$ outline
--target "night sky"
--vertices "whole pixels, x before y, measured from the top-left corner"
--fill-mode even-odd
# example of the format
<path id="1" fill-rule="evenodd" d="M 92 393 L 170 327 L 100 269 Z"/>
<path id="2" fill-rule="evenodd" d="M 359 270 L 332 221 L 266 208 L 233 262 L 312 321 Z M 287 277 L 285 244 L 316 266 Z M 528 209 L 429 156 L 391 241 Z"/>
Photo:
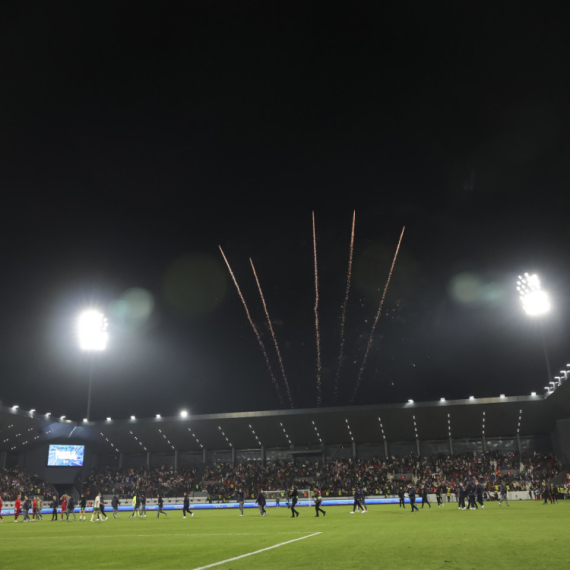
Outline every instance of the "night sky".
<path id="1" fill-rule="evenodd" d="M 93 359 L 93 418 L 174 415 L 184 407 L 195 414 L 280 408 L 260 350 L 217 246 L 221 243 L 242 287 L 280 383 L 279 369 L 248 259 L 254 259 L 280 344 L 296 407 L 316 407 L 316 363 L 311 212 L 317 217 L 324 406 L 348 404 L 401 228 L 407 230 L 355 404 L 542 393 L 547 377 L 538 321 L 523 314 L 514 285 L 519 272 L 539 272 L 554 309 L 542 322 L 554 375 L 570 361 L 569 255 L 570 175 L 568 36 L 563 4 L 481 2 L 433 3 L 286 2 L 203 2 L 173 3 L 12 3 L 1 8 L 0 177 L 2 192 L 0 315 L 1 403 L 81 419 L 85 415 L 90 359 L 77 348 L 75 317 L 84 307 L 97 306 L 109 315 L 110 348 Z M 332 394 L 340 341 L 340 312 L 345 292 L 352 210 L 357 210 L 353 279 L 346 320 L 346 359 L 341 370 L 341 396 L 335 403 Z"/>

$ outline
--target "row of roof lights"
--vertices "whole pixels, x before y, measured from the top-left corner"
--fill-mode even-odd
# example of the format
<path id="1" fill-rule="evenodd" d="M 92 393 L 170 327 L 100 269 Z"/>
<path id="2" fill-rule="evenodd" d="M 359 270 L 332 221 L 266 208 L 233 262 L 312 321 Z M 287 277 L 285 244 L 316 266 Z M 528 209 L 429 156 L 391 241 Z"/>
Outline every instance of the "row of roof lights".
<path id="1" fill-rule="evenodd" d="M 413 419 L 415 433 L 415 437 L 418 438 L 418 433 L 416 419 L 414 414 Z"/>
<path id="2" fill-rule="evenodd" d="M 170 440 L 168 440 L 167 436 L 163 433 L 161 429 L 157 430 L 162 434 L 163 439 L 165 439 L 166 440 L 168 445 L 170 445 L 173 450 L 175 449 Z"/>
<path id="3" fill-rule="evenodd" d="M 253 429 L 251 424 L 248 424 L 250 429 L 255 437 L 255 438 L 260 446 L 262 446 L 262 444 L 258 437 Z"/>
<path id="4" fill-rule="evenodd" d="M 386 436 L 384 430 L 382 421 L 380 417 L 378 417 L 379 423 L 380 423 L 380 427 L 382 434 L 384 440 L 386 440 Z"/>
<path id="5" fill-rule="evenodd" d="M 354 438 L 349 424 L 348 419 L 345 420 L 347 427 L 348 431 L 352 441 L 354 441 Z"/>
<path id="6" fill-rule="evenodd" d="M 285 427 L 284 427 L 283 423 L 280 423 L 281 429 L 282 427 L 283 432 L 289 443 L 290 444 L 292 443 L 290 438 L 286 431 Z"/>
<path id="7" fill-rule="evenodd" d="M 146 452 L 147 450 L 147 449 L 143 444 L 142 442 L 138 440 L 138 436 L 137 438 L 131 430 L 130 433 L 133 437 Z"/>
<path id="8" fill-rule="evenodd" d="M 448 434 L 450 438 L 451 436 L 451 424 L 450 415 L 449 413 L 447 414 L 448 420 Z"/>
<path id="9" fill-rule="evenodd" d="M 322 439 L 319 432 L 314 420 L 312 420 L 312 423 L 317 436 L 320 442 L 322 443 Z"/>
<path id="10" fill-rule="evenodd" d="M 188 427 L 188 430 L 191 434 L 195 440 L 200 446 L 202 449 L 203 447 L 203 446 L 200 442 L 198 438 L 196 436 L 192 431 L 190 427 Z"/>
<path id="11" fill-rule="evenodd" d="M 118 452 L 119 452 L 119 449 L 116 447 L 115 447 L 113 443 L 109 441 L 109 439 L 105 436 L 103 432 L 100 432 L 100 434 L 110 445 L 110 446 Z"/>
<path id="12" fill-rule="evenodd" d="M 225 437 L 226 441 L 228 442 L 230 447 L 232 447 L 232 443 L 231 443 L 226 435 L 222 429 L 221 426 L 218 426 L 218 428 L 221 432 L 222 436 Z"/>
<path id="13" fill-rule="evenodd" d="M 482 421 L 482 435 L 485 435 L 485 413 L 483 410 L 482 416 L 483 414 Z"/>
<path id="14" fill-rule="evenodd" d="M 519 410 L 519 414 L 517 430 L 517 434 L 520 433 L 520 429 L 522 417 L 522 410 L 523 409 Z"/>

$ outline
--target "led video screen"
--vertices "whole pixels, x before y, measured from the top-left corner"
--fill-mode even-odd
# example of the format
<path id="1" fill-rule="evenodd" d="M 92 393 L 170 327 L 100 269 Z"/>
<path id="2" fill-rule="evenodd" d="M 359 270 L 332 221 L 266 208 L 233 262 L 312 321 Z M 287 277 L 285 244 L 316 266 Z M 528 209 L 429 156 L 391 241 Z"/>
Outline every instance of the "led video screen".
<path id="1" fill-rule="evenodd" d="M 48 462 L 47 466 L 72 467 L 79 467 L 83 466 L 84 458 L 84 446 L 80 445 L 49 445 Z"/>

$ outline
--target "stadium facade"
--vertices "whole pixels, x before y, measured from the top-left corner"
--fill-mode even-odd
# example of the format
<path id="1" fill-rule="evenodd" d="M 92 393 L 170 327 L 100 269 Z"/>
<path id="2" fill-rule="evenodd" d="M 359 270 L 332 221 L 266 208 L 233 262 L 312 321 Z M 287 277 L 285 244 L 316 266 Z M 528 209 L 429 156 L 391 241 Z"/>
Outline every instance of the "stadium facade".
<path id="1" fill-rule="evenodd" d="M 570 463 L 570 382 L 566 382 L 552 392 L 540 395 L 427 402 L 410 402 L 403 404 L 284 410 L 141 419 L 112 419 L 88 422 L 75 422 L 66 418 L 54 419 L 38 412 L 0 406 L 0 468 L 17 466 L 52 483 L 72 483 L 81 473 L 97 466 L 127 467 L 173 465 L 179 467 L 217 461 L 232 461 L 339 457 L 368 458 L 414 454 L 427 455 L 473 451 L 552 451 L 566 464 Z M 49 445 L 85 445 L 84 467 L 47 467 Z"/>

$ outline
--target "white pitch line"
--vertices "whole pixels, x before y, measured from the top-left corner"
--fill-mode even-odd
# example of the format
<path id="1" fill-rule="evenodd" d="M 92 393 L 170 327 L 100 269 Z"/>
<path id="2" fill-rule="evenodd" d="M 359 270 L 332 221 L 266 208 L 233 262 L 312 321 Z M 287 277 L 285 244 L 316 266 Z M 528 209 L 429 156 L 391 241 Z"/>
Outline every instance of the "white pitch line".
<path id="1" fill-rule="evenodd" d="M 241 536 L 276 535 L 298 534 L 302 531 L 286 531 L 288 532 L 266 533 L 172 533 L 142 534 L 128 534 L 118 535 L 114 534 L 110 535 L 106 534 L 76 535 L 54 536 L 37 536 L 11 537 L 10 540 L 27 540 L 31 539 L 35 540 L 42 539 L 63 539 L 67 540 L 71 538 L 107 538 L 144 537 L 154 537 L 158 538 L 168 536 L 184 536 L 188 538 L 191 538 L 195 536 Z"/>
<path id="2" fill-rule="evenodd" d="M 269 547 L 228 559 L 214 563 L 204 566 L 195 568 L 194 570 L 204 570 L 223 564 L 241 559 L 247 557 L 260 553 L 283 546 L 291 543 L 322 534 L 321 532 L 317 532 L 309 535 L 274 545 Z"/>

